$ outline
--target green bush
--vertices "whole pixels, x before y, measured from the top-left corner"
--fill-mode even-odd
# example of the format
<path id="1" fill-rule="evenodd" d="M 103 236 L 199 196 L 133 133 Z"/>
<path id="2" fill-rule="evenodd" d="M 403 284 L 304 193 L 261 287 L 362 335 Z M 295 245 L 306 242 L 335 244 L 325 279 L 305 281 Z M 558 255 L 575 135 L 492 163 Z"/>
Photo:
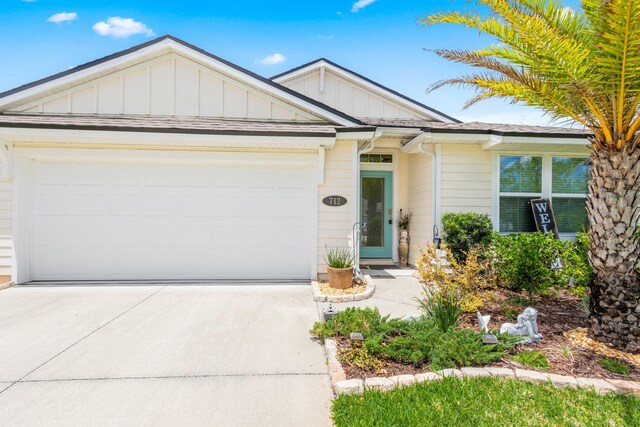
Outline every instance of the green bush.
<path id="1" fill-rule="evenodd" d="M 574 272 L 574 283 L 577 289 L 581 288 L 586 289 L 592 284 L 594 277 L 593 271 L 588 258 L 590 239 L 588 232 L 579 232 L 576 236 L 577 239 L 575 245 L 575 257 L 571 263 L 574 267 L 573 274 Z"/>
<path id="2" fill-rule="evenodd" d="M 350 332 L 361 332 L 365 340 L 364 345 L 368 354 L 359 353 L 346 356 L 351 361 L 360 363 L 369 361 L 372 365 L 367 367 L 373 370 L 379 369 L 375 361 L 384 359 L 407 364 L 412 364 L 419 367 L 429 363 L 434 370 L 450 367 L 487 364 L 502 358 L 506 349 L 509 344 L 483 345 L 481 334 L 471 330 L 450 328 L 444 334 L 434 321 L 426 317 L 413 320 L 392 319 L 380 316 L 378 309 L 364 308 L 349 308 L 342 311 L 325 323 L 316 323 L 310 333 L 320 338 L 335 336 L 348 337 Z M 503 343 L 508 338 L 501 335 L 500 338 Z"/>
<path id="3" fill-rule="evenodd" d="M 507 235 L 495 235 L 494 240 L 494 247 L 496 256 L 495 266 L 500 284 L 515 291 L 527 291 L 530 299 L 535 295 L 544 294 L 552 287 L 565 287 L 569 284 L 572 276 L 575 280 L 583 280 L 585 272 L 584 266 L 580 261 L 576 244 L 572 242 L 555 239 L 551 234 L 544 234 L 538 232 Z"/>
<path id="4" fill-rule="evenodd" d="M 521 364 L 526 366 L 545 369 L 549 368 L 549 364 L 547 358 L 541 353 L 537 351 L 525 350 L 518 354 L 513 357 L 513 360 Z"/>
<path id="5" fill-rule="evenodd" d="M 470 212 L 466 213 L 447 213 L 442 216 L 443 234 L 443 240 L 449 247 L 456 260 L 460 262 L 466 260 L 466 254 L 473 248 L 479 246 L 486 246 L 490 244 L 492 239 L 493 229 L 492 223 L 488 215 Z"/>
<path id="6" fill-rule="evenodd" d="M 629 368 L 624 362 L 614 359 L 605 358 L 598 360 L 599 365 L 604 369 L 610 372 L 626 376 L 631 372 Z"/>
<path id="7" fill-rule="evenodd" d="M 419 304 L 425 315 L 428 318 L 437 326 L 440 331 L 445 332 L 456 327 L 458 325 L 462 311 L 462 303 L 457 293 L 451 290 L 444 290 L 434 291 L 424 285 L 424 298 L 415 298 Z"/>
<path id="8" fill-rule="evenodd" d="M 331 318 L 326 322 L 316 322 L 311 330 L 311 334 L 323 340 L 329 337 L 338 336 L 343 336 L 348 337 L 351 332 L 359 332 L 366 336 L 373 331 L 378 332 L 384 330 L 388 330 L 387 322 L 389 316 L 382 317 L 377 308 L 356 308 L 350 307 L 340 312 Z"/>

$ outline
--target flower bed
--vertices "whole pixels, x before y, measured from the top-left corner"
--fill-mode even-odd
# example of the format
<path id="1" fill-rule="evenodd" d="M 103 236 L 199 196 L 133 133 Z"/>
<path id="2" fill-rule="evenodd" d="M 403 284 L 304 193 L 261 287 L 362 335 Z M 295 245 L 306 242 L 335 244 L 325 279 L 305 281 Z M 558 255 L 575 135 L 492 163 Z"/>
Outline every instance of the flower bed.
<path id="1" fill-rule="evenodd" d="M 437 371 L 444 374 L 485 376 L 489 375 L 552 382 L 560 384 L 578 386 L 582 383 L 591 386 L 597 385 L 604 390 L 615 390 L 640 393 L 640 374 L 633 355 L 625 364 L 630 370 L 626 376 L 605 370 L 598 362 L 612 355 L 602 354 L 573 342 L 564 332 L 568 329 L 574 330 L 586 322 L 586 316 L 581 311 L 578 298 L 569 296 L 557 296 L 551 300 L 536 302 L 541 308 L 539 319 L 540 331 L 544 338 L 540 343 L 525 345 L 513 345 L 515 338 L 499 334 L 501 345 L 483 345 L 473 316 L 465 315 L 461 325 L 443 333 L 426 317 L 413 320 L 391 319 L 380 316 L 378 310 L 353 308 L 345 310 L 327 322 L 315 324 L 311 334 L 326 340 L 330 368 L 334 385 L 347 379 L 346 390 L 360 389 L 366 385 L 389 389 L 393 385 L 440 377 L 425 377 L 425 373 Z M 494 315 L 491 323 L 495 328 L 503 321 L 513 320 L 504 315 L 505 303 L 514 309 L 521 307 L 514 302 L 514 295 L 500 295 L 487 312 Z M 529 358 L 518 359 L 517 355 L 537 353 L 548 362 L 548 367 L 528 366 Z M 363 334 L 364 341 L 350 340 L 351 331 Z M 390 382 L 379 378 L 390 378 Z"/>

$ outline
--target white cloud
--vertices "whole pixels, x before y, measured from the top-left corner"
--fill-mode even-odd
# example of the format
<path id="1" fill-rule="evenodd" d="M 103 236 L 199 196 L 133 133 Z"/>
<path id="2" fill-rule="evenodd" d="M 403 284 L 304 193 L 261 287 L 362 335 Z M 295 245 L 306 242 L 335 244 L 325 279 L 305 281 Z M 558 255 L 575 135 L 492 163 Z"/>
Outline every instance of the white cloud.
<path id="1" fill-rule="evenodd" d="M 322 35 L 318 36 L 319 41 L 320 40 L 324 40 L 333 39 L 336 37 L 333 35 Z"/>
<path id="2" fill-rule="evenodd" d="M 257 62 L 263 65 L 273 65 L 281 63 L 285 61 L 286 60 L 285 56 L 279 53 L 274 53 L 256 61 Z"/>
<path id="3" fill-rule="evenodd" d="M 106 22 L 102 21 L 93 25 L 93 30 L 98 34 L 104 36 L 110 36 L 116 38 L 125 38 L 137 34 L 143 34 L 147 36 L 153 36 L 154 34 L 153 30 L 149 28 L 143 23 L 130 18 L 114 17 L 109 17 Z"/>
<path id="4" fill-rule="evenodd" d="M 70 22 L 76 20 L 78 17 L 77 13 L 73 12 L 70 13 L 66 12 L 62 12 L 53 15 L 46 21 L 58 24 L 65 22 Z"/>
<path id="5" fill-rule="evenodd" d="M 362 9 L 363 9 L 376 1 L 377 0 L 358 0 L 357 2 L 353 4 L 351 11 L 352 13 L 356 13 Z"/>

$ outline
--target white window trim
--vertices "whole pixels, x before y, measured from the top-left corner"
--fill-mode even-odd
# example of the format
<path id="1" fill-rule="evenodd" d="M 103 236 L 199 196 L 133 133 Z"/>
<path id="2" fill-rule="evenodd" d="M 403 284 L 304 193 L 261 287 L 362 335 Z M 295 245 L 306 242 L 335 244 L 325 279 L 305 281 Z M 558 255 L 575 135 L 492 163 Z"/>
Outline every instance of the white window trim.
<path id="1" fill-rule="evenodd" d="M 570 158 L 580 158 L 585 159 L 589 158 L 583 153 L 560 153 L 546 154 L 522 152 L 498 152 L 493 154 L 492 165 L 493 163 L 493 192 L 494 200 L 492 208 L 493 227 L 495 232 L 500 232 L 500 198 L 504 196 L 540 198 L 579 198 L 586 199 L 589 194 L 565 193 L 553 193 L 552 184 L 552 159 L 557 157 Z M 500 192 L 500 156 L 517 156 L 542 157 L 542 193 L 522 193 Z M 575 233 L 559 232 L 560 239 L 575 239 Z M 501 232 L 501 234 L 512 234 L 514 233 Z"/>

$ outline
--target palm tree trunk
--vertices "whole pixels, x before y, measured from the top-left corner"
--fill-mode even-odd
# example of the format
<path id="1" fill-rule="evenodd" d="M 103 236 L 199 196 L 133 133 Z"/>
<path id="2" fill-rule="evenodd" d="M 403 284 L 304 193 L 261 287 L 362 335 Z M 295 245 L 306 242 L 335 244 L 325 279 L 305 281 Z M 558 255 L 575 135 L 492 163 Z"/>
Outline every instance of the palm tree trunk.
<path id="1" fill-rule="evenodd" d="M 639 225 L 640 205 L 640 148 L 637 137 L 634 143 L 628 144 L 619 153 L 595 149 L 592 155 L 592 167 L 590 184 L 590 195 L 587 205 L 590 221 L 591 240 L 589 258 L 595 274 L 594 282 L 591 287 L 591 332 L 596 339 L 623 351 L 640 352 L 640 247 Z"/>

